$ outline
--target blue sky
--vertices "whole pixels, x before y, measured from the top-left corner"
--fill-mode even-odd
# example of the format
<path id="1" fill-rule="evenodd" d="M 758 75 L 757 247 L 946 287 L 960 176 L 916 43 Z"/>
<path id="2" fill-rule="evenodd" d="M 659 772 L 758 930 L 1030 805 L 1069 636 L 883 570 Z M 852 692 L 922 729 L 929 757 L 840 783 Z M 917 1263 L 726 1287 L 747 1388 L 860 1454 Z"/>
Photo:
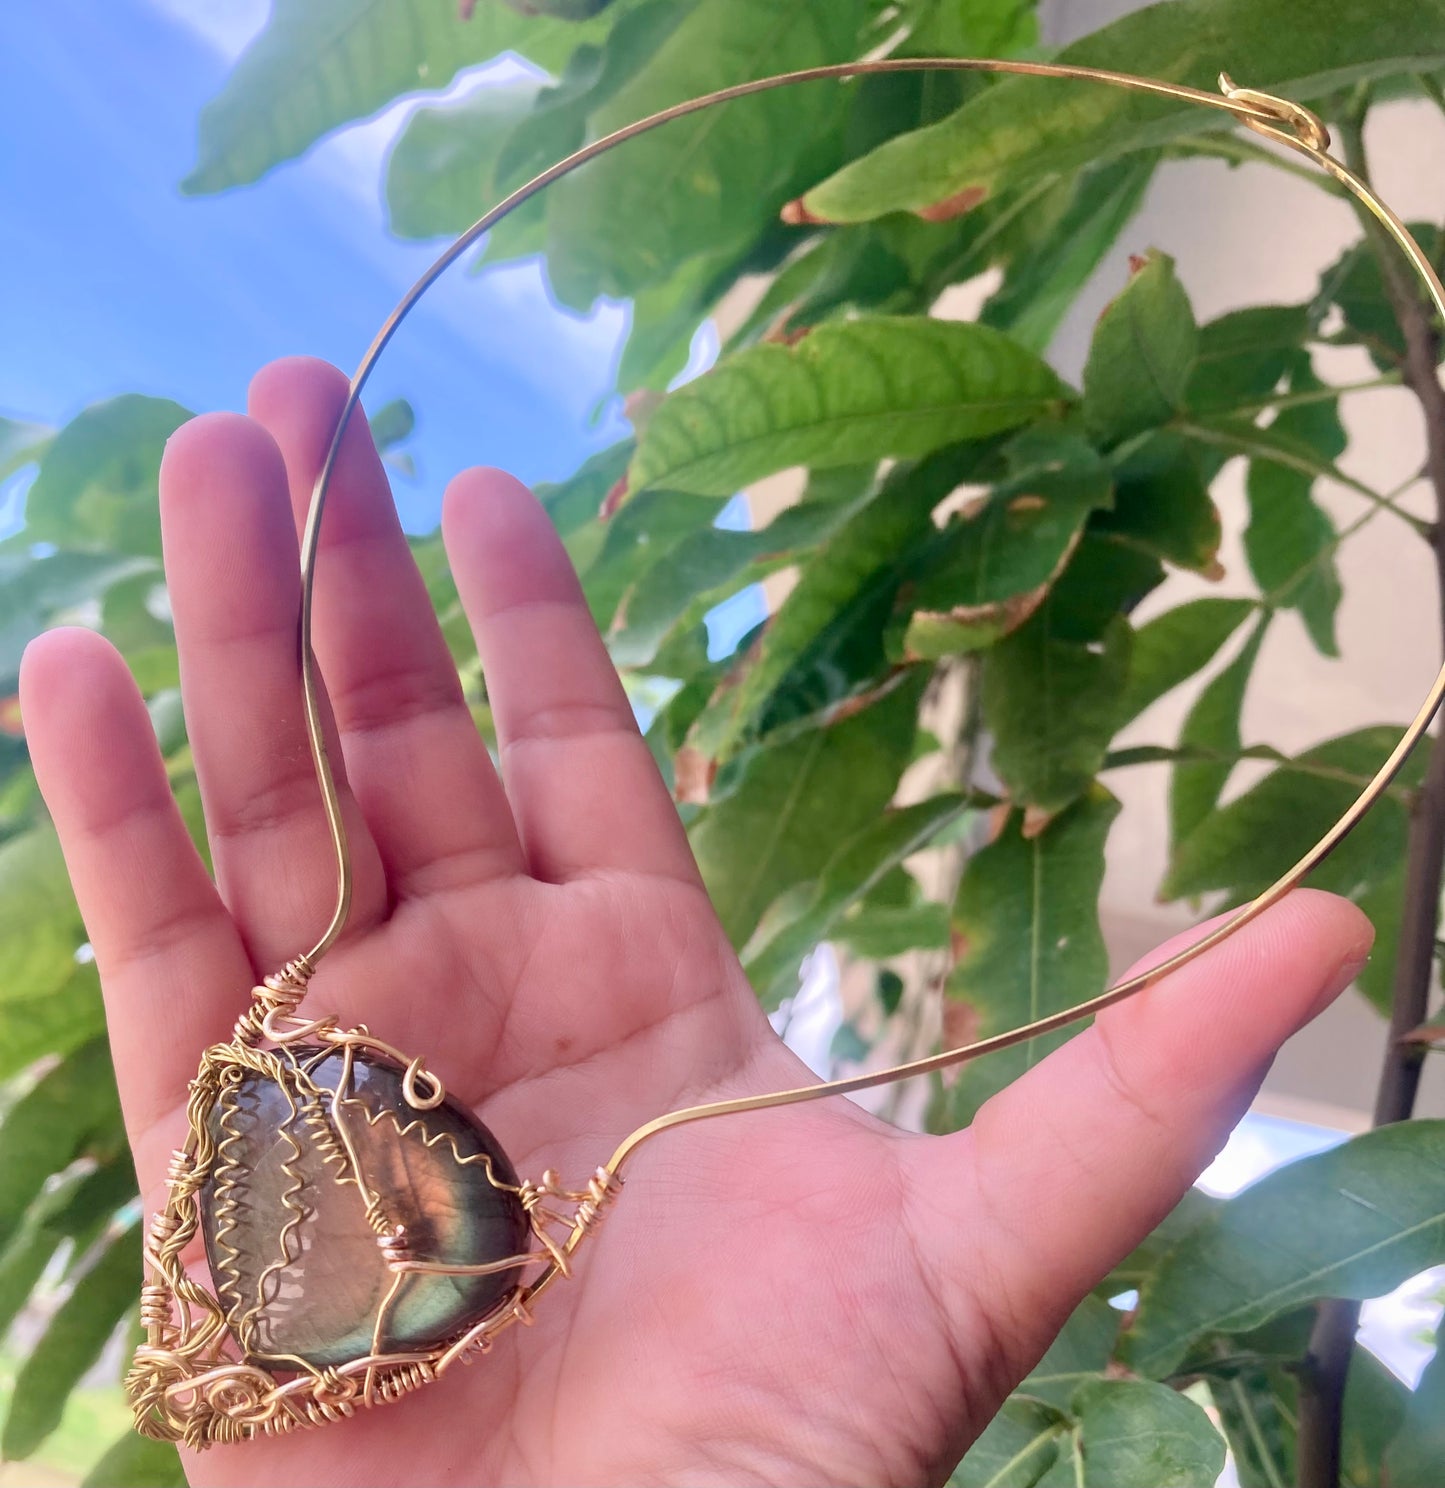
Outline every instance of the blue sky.
<path id="1" fill-rule="evenodd" d="M 440 246 L 397 242 L 386 233 L 379 192 L 382 163 L 406 108 L 333 138 L 253 186 L 214 197 L 182 198 L 177 184 L 193 162 L 197 115 L 225 80 L 232 58 L 265 17 L 265 0 L 49 0 L 6 8 L 0 51 L 0 178 L 4 353 L 0 360 L 0 413 L 60 422 L 90 402 L 129 390 L 168 396 L 198 410 L 241 406 L 251 371 L 272 357 L 301 351 L 330 358 L 349 370 L 392 305 Z M 584 320 L 554 308 L 535 265 L 471 275 L 460 269 L 433 291 L 382 361 L 367 399 L 371 406 L 406 395 L 418 410 L 418 484 L 399 483 L 397 493 L 409 526 L 430 526 L 446 477 L 468 463 L 499 463 L 530 481 L 560 478 L 619 431 L 615 410 L 601 426 L 589 422 L 606 387 L 626 314 L 614 305 Z"/>

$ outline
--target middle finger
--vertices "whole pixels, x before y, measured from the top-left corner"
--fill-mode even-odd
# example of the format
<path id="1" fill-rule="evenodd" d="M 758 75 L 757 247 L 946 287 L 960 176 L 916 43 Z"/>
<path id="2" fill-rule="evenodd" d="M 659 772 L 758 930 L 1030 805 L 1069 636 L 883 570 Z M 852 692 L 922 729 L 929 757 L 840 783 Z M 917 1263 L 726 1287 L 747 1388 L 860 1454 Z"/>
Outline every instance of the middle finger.
<path id="1" fill-rule="evenodd" d="M 522 872 L 523 859 L 506 796 L 462 693 L 459 678 L 398 517 L 383 468 L 359 408 L 347 426 L 320 535 L 315 598 L 315 647 L 344 744 L 351 779 L 397 899 L 463 889 Z M 252 381 L 249 411 L 274 437 L 285 461 L 297 529 L 303 528 L 314 485 L 346 395 L 347 379 L 337 369 L 313 358 L 289 358 L 269 365 Z"/>
<path id="2" fill-rule="evenodd" d="M 309 946 L 328 920 L 332 905 L 331 849 L 305 728 L 297 640 L 300 593 L 298 555 L 282 458 L 269 434 L 254 421 L 228 413 L 197 418 L 172 435 L 162 464 L 160 486 L 163 541 L 188 728 L 204 804 L 217 883 L 259 973 L 274 970 Z M 340 750 L 331 745 L 355 872 L 351 927 L 366 928 L 386 914 L 386 889 L 378 853 L 341 772 Z"/>

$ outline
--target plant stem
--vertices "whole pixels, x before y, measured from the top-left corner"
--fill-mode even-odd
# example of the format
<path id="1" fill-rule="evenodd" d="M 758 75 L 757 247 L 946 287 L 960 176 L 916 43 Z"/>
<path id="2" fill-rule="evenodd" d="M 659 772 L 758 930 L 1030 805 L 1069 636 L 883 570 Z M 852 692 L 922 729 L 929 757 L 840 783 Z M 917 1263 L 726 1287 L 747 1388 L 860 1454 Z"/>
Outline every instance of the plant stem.
<path id="1" fill-rule="evenodd" d="M 1168 147 L 1166 153 L 1174 158 L 1204 157 L 1221 159 L 1232 165 L 1255 163 L 1265 165 L 1291 175 L 1316 188 L 1338 197 L 1346 195 L 1344 189 L 1317 169 L 1294 162 L 1277 151 L 1263 146 L 1238 134 L 1220 134 L 1176 142 Z"/>
<path id="2" fill-rule="evenodd" d="M 1427 1019 L 1445 855 L 1445 745 L 1436 742 L 1412 813 L 1405 888 L 1387 1048 L 1377 1090 L 1373 1122 L 1378 1126 L 1409 1119 L 1413 1113 L 1425 1048 L 1407 1043 L 1404 1036 Z M 1403 381 L 1420 403 L 1426 435 L 1426 474 L 1435 494 L 1437 518 L 1428 534 L 1435 561 L 1441 602 L 1442 646 L 1445 642 L 1445 395 L 1436 366 L 1441 342 L 1430 310 L 1397 254 L 1370 217 L 1360 214 L 1379 263 L 1385 290 L 1404 336 Z M 1338 1299 L 1322 1303 L 1301 1374 L 1298 1475 L 1301 1488 L 1338 1488 L 1341 1467 L 1344 1394 L 1355 1343 L 1359 1303 Z M 1340 130 L 1347 164 L 1364 179 L 1369 179 L 1362 132 L 1368 96 L 1362 96 Z"/>
<path id="3" fill-rule="evenodd" d="M 1329 480 L 1360 495 L 1377 507 L 1388 510 L 1423 537 L 1430 537 L 1430 524 L 1421 521 L 1392 504 L 1392 498 L 1376 490 L 1327 461 L 1312 456 L 1302 449 L 1297 450 L 1269 440 L 1267 430 L 1245 422 L 1234 426 L 1201 422 L 1177 415 L 1168 425 L 1187 438 L 1252 459 L 1270 461 L 1308 475 L 1317 480 Z"/>
<path id="4" fill-rule="evenodd" d="M 1194 746 L 1165 746 L 1141 745 L 1109 752 L 1100 768 L 1105 771 L 1148 764 L 1188 762 L 1235 764 L 1245 761 L 1266 761 L 1280 771 L 1300 774 L 1361 791 L 1370 783 L 1370 777 L 1284 755 L 1267 746 L 1252 746 L 1233 751 L 1217 751 Z M 1386 790 L 1387 796 L 1409 806 L 1415 799 L 1414 793 L 1396 783 Z"/>
<path id="5" fill-rule="evenodd" d="M 1359 392 L 1400 386 L 1402 379 L 1399 373 L 1388 373 L 1380 376 L 1349 383 L 1333 384 L 1301 391 L 1278 394 L 1232 407 L 1229 411 L 1230 416 L 1246 416 L 1270 410 L 1278 410 L 1332 401 L 1342 396 Z"/>
<path id="6" fill-rule="evenodd" d="M 1329 543 L 1261 598 L 1260 608 L 1276 608 L 1281 606 L 1296 586 L 1314 569 L 1331 557 L 1351 538 L 1372 522 L 1383 510 L 1391 510 L 1412 520 L 1395 505 L 1423 476 L 1423 471 L 1415 471 L 1391 492 L 1383 493 L 1381 505 L 1372 506 L 1344 527 L 1337 530 Z M 1418 528 L 1422 537 L 1429 537 L 1428 525 Z"/>

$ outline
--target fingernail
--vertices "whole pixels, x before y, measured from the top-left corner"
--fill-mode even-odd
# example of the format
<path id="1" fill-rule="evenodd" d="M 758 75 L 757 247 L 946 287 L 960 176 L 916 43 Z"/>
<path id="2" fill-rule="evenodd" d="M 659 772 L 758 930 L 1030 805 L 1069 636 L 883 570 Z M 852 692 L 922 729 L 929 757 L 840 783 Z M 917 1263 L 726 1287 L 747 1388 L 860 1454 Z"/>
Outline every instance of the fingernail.
<path id="1" fill-rule="evenodd" d="M 1343 958 L 1333 975 L 1327 979 L 1316 1002 L 1311 1017 L 1320 1012 L 1344 992 L 1358 977 L 1370 960 L 1373 942 L 1362 947 L 1356 947 Z"/>

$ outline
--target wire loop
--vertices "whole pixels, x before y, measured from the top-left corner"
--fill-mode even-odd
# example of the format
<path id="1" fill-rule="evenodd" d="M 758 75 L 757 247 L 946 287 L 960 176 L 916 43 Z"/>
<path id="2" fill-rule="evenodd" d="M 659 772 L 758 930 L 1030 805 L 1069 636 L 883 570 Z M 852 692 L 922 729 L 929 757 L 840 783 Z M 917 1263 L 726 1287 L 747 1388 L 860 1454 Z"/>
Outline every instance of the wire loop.
<path id="1" fill-rule="evenodd" d="M 1310 151 L 1327 152 L 1331 141 L 1329 130 L 1317 115 L 1297 103 L 1261 91 L 1238 87 L 1227 72 L 1221 72 L 1219 82 L 1222 93 L 1230 101 L 1254 106 L 1267 114 L 1266 118 L 1241 111 L 1238 116 L 1247 127 L 1268 137 L 1279 139 L 1287 130 L 1293 141 Z M 1276 123 L 1285 129 L 1273 127 Z"/>
<path id="2" fill-rule="evenodd" d="M 320 526 L 345 430 L 376 363 L 403 321 L 436 279 L 486 233 L 544 188 L 628 141 L 679 118 L 749 95 L 809 82 L 842 81 L 880 73 L 947 71 L 1021 75 L 1097 83 L 1227 113 L 1246 127 L 1307 158 L 1372 213 L 1409 262 L 1441 317 L 1445 319 L 1445 287 L 1431 262 L 1397 214 L 1362 179 L 1328 153 L 1329 132 L 1319 117 L 1299 104 L 1263 91 L 1240 87 L 1221 73 L 1218 94 L 1159 79 L 1072 65 L 993 59 L 943 58 L 884 58 L 823 66 L 742 83 L 667 108 L 581 147 L 511 193 L 451 243 L 407 292 L 377 332 L 351 380 L 331 444 L 313 490 L 301 546 L 302 595 L 301 628 L 302 681 L 308 733 L 336 860 L 337 896 L 332 918 L 315 947 L 286 970 L 302 983 L 345 928 L 351 900 L 352 869 L 335 781 L 322 725 L 316 660 L 311 637 L 313 591 Z M 696 1120 L 855 1092 L 958 1064 L 1080 1021 L 1146 988 L 1224 941 L 1278 902 L 1332 851 L 1384 792 L 1424 734 L 1445 693 L 1444 664 L 1391 755 L 1342 816 L 1290 870 L 1208 935 L 1147 971 L 1121 981 L 1085 1003 L 987 1039 L 869 1074 L 671 1112 L 641 1127 L 625 1139 L 601 1173 L 612 1175 L 641 1143 L 662 1130 Z M 420 1110 L 440 1099 L 440 1086 L 416 1061 L 406 1066 L 407 1099 Z M 270 987 L 273 996 L 289 997 L 292 987 Z M 534 1295 L 551 1280 L 549 1272 L 527 1295 Z M 424 1095 L 419 1087 L 424 1077 L 431 1087 Z"/>

